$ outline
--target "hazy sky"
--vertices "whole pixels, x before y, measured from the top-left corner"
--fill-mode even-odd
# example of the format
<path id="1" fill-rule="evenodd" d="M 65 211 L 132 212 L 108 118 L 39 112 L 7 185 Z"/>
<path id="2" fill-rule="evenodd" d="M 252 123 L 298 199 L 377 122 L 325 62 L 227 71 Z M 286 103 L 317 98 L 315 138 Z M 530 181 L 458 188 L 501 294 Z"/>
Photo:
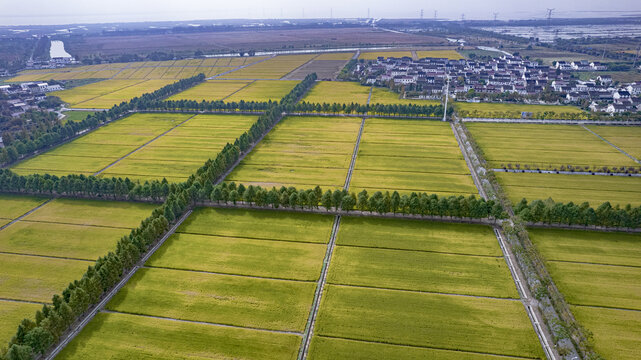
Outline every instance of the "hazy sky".
<path id="1" fill-rule="evenodd" d="M 346 17 L 366 17 L 369 8 L 371 17 L 380 18 L 419 17 L 420 9 L 424 9 L 425 18 L 432 18 L 436 9 L 439 18 L 460 19 L 463 12 L 466 19 L 491 19 L 494 12 L 498 12 L 498 19 L 522 19 L 541 18 L 545 16 L 546 8 L 555 8 L 554 16 L 566 17 L 616 16 L 633 12 L 641 14 L 641 2 L 637 0 L 600 1 L 592 0 L 538 0 L 534 1 L 512 0 L 450 0 L 444 1 L 392 0 L 385 1 L 375 0 L 368 1 L 364 0 L 230 0 L 101 0 L 0 0 L 0 25 L 39 25 L 85 23 L 173 20 L 252 18 L 279 18 Z"/>

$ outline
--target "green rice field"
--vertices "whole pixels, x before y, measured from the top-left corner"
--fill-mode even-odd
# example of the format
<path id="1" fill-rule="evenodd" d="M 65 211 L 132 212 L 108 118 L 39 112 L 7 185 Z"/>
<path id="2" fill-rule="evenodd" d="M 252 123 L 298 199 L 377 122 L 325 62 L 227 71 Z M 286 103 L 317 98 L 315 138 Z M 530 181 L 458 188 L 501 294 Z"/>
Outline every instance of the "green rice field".
<path id="1" fill-rule="evenodd" d="M 588 128 L 620 148 L 624 151 L 638 160 L 641 159 L 641 143 L 639 140 L 641 137 L 641 127 L 630 127 L 608 126 L 588 126 Z"/>
<path id="2" fill-rule="evenodd" d="M 517 164 L 522 168 L 549 170 L 571 167 L 583 170 L 587 169 L 598 169 L 605 166 L 610 168 L 627 167 L 636 167 L 638 164 L 608 144 L 580 126 L 572 125 L 502 124 L 484 123 L 466 123 L 468 129 L 482 150 L 485 158 L 493 168 L 509 167 L 516 168 Z"/>
<path id="3" fill-rule="evenodd" d="M 475 225 L 451 224 L 395 219 L 377 219 L 362 217 L 342 217 L 310 351 L 314 358 L 327 358 L 332 354 L 343 354 L 348 351 L 365 351 L 361 356 L 371 354 L 377 348 L 395 358 L 399 357 L 418 358 L 422 356 L 455 358 L 454 350 L 463 358 L 490 357 L 500 355 L 539 358 L 543 355 L 521 302 L 516 301 L 518 294 L 491 227 Z M 510 335 L 510 344 L 506 345 L 498 339 Z"/>
<path id="4" fill-rule="evenodd" d="M 641 280 L 641 266 L 638 260 L 639 244 L 641 244 L 641 237 L 637 234 L 609 232 L 538 229 L 529 229 L 532 240 L 546 261 L 546 265 L 555 283 L 564 296 L 577 320 L 593 334 L 595 349 L 600 355 L 614 359 L 637 359 L 640 353 L 641 334 L 639 330 L 641 323 L 641 304 L 638 285 Z"/>
<path id="5" fill-rule="evenodd" d="M 267 188 L 293 185 L 302 188 L 313 188 L 317 185 L 326 188 L 340 188 L 344 184 L 360 125 L 360 119 L 352 118 L 289 117 L 282 120 L 234 170 L 225 180 L 239 182 L 237 183 L 260 185 Z"/>
<path id="6" fill-rule="evenodd" d="M 618 204 L 622 206 L 629 204 L 636 206 L 641 205 L 641 178 L 635 177 L 615 177 L 591 175 L 573 175 L 526 173 L 501 173 L 497 172 L 496 177 L 511 201 L 516 204 L 524 198 L 530 201 L 539 199 L 543 200 L 551 198 L 558 202 L 573 202 L 577 204 L 588 202 L 593 206 L 597 207 L 606 201 L 614 205 Z"/>
<path id="7" fill-rule="evenodd" d="M 50 303 L 52 295 L 59 293 L 72 281 L 80 278 L 87 268 L 99 257 L 115 249 L 117 241 L 126 234 L 151 212 L 153 205 L 121 202 L 86 200 L 56 199 L 44 204 L 45 198 L 0 195 L 0 216 L 9 220 L 18 220 L 0 230 L 0 323 L 0 341 L 6 343 L 15 332 L 20 321 L 24 318 L 31 318 L 37 309 L 41 307 L 40 303 Z M 18 218 L 33 210 L 29 215 Z"/>
<path id="8" fill-rule="evenodd" d="M 522 116 L 522 112 L 528 112 L 532 113 L 531 118 L 538 119 L 542 118 L 551 119 L 587 119 L 587 113 L 577 107 L 562 105 L 515 104 L 509 103 L 479 103 L 455 102 L 454 107 L 459 116 L 466 118 L 511 118 L 520 119 Z"/>
<path id="9" fill-rule="evenodd" d="M 468 169 L 449 125 L 438 122 L 423 120 L 366 119 L 350 188 L 359 193 L 363 189 L 370 191 L 383 190 L 396 191 L 400 193 L 419 192 L 435 193 L 442 196 L 459 195 L 469 196 L 477 193 Z"/>
<path id="10" fill-rule="evenodd" d="M 102 109 L 108 109 L 115 105 L 146 93 L 150 93 L 166 85 L 173 83 L 173 80 L 107 80 L 53 93 L 53 95 L 60 97 L 65 102 L 70 104 L 71 108 Z"/>
<path id="11" fill-rule="evenodd" d="M 392 104 L 399 104 L 430 105 L 438 105 L 442 103 L 437 100 L 428 100 L 410 99 L 400 98 L 400 95 L 385 88 L 374 87 L 372 90 L 372 96 L 369 104 L 383 104 L 387 105 Z"/>
<path id="12" fill-rule="evenodd" d="M 358 83 L 354 82 L 328 81 L 318 81 L 301 101 L 312 103 L 326 103 L 330 104 L 337 103 L 341 104 L 346 103 L 368 104 L 367 103 L 371 87 L 362 86 Z"/>
<path id="13" fill-rule="evenodd" d="M 99 313 L 76 338 L 57 357 L 61 359 L 145 358 L 169 360 L 184 357 L 187 353 L 191 359 L 232 358 L 255 359 L 275 358 L 282 359 L 296 359 L 300 337 L 292 334 L 279 334 L 247 329 L 213 326 L 202 324 L 182 322 L 117 313 Z"/>
<path id="14" fill-rule="evenodd" d="M 185 336 L 172 337 L 166 350 L 158 350 L 153 336 L 145 336 L 143 342 L 150 344 L 148 349 L 136 349 L 123 339 L 109 337 L 109 341 L 117 341 L 113 348 L 121 349 L 115 353 L 138 357 L 150 352 L 168 351 L 167 355 L 191 344 L 191 332 L 198 330 L 202 339 L 234 336 L 235 340 L 210 343 L 206 354 L 225 354 L 229 356 L 290 358 L 297 353 L 310 310 L 331 230 L 334 217 L 312 214 L 233 209 L 199 208 L 179 227 L 177 231 L 134 276 L 107 306 L 108 311 L 100 314 L 65 351 L 62 356 L 77 357 L 104 343 L 101 337 L 118 328 L 115 324 L 136 332 L 149 326 L 159 326 L 164 334 L 185 331 Z M 234 349 L 234 344 L 241 339 L 257 342 L 246 349 Z M 168 356 L 161 352 L 159 357 Z"/>
<path id="15" fill-rule="evenodd" d="M 45 153 L 14 165 L 11 169 L 19 174 L 46 173 L 58 175 L 76 174 L 91 175 L 101 172 L 101 176 L 128 178 L 134 180 L 166 179 L 173 182 L 183 181 L 223 148 L 228 143 L 232 143 L 256 121 L 256 116 L 231 115 L 164 114 L 160 113 L 144 114 L 139 113 L 114 122 Z"/>

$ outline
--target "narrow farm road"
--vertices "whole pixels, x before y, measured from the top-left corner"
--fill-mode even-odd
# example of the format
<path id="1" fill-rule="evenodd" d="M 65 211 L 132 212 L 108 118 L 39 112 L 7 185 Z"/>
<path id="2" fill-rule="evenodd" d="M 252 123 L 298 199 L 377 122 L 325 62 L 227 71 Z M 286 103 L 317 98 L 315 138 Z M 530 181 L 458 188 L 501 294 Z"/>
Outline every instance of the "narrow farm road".
<path id="1" fill-rule="evenodd" d="M 600 139 L 620 152 L 626 156 L 641 165 L 641 161 L 633 156 L 629 154 L 620 148 L 601 136 L 584 125 L 581 125 L 584 129 L 596 136 Z"/>

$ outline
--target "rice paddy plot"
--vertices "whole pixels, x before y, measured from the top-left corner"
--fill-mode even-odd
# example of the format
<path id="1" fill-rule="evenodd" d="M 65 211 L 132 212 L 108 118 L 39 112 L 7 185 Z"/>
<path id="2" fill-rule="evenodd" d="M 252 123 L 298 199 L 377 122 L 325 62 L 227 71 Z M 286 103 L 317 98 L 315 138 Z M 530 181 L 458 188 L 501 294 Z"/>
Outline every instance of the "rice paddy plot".
<path id="1" fill-rule="evenodd" d="M 321 118 L 287 117 L 277 124 L 253 151 L 250 155 L 243 160 L 225 180 L 239 183 L 260 185 L 265 187 L 294 185 L 300 188 L 313 188 L 317 185 L 327 188 L 339 188 L 344 184 L 350 160 L 358 133 L 361 119 L 351 118 Z"/>
<path id="2" fill-rule="evenodd" d="M 96 200 L 85 200 L 65 199 L 59 198 L 50 202 L 22 219 L 26 221 L 39 222 L 64 223 L 82 225 L 115 227 L 120 228 L 133 228 L 139 225 L 142 220 L 147 217 L 156 206 L 151 204 Z"/>
<path id="3" fill-rule="evenodd" d="M 312 54 L 308 55 L 281 55 L 259 62 L 255 59 L 252 59 L 253 64 L 225 75 L 221 78 L 234 79 L 267 79 L 276 80 L 281 78 L 297 68 L 303 65 L 315 57 L 317 54 Z"/>
<path id="4" fill-rule="evenodd" d="M 336 284 L 380 288 L 469 295 L 503 298 L 519 298 L 508 268 L 502 257 L 490 257 L 390 249 L 384 249 L 338 246 L 334 251 L 327 281 L 332 284 Z M 362 228 L 363 232 L 367 233 L 367 228 Z"/>
<path id="5" fill-rule="evenodd" d="M 34 313 L 42 308 L 40 304 L 0 300 L 0 341 L 3 345 L 7 344 L 16 333 L 17 328 L 21 321 L 26 318 L 30 318 Z"/>
<path id="6" fill-rule="evenodd" d="M 194 117 L 138 151 L 123 159 L 105 171 L 102 176 L 128 177 L 132 179 L 147 180 L 165 178 L 170 181 L 181 181 L 186 179 L 204 164 L 209 158 L 214 158 L 227 143 L 231 143 L 251 127 L 256 120 L 256 116 L 236 115 L 201 115 Z"/>
<path id="7" fill-rule="evenodd" d="M 569 303 L 577 305 L 583 305 L 620 308 L 624 309 L 641 310 L 641 299 L 638 285 L 641 280 L 641 267 L 618 266 L 548 261 L 546 265 L 557 286 Z"/>
<path id="8" fill-rule="evenodd" d="M 48 198 L 40 197 L 24 196 L 4 194 L 0 194 L 0 202 L 2 205 L 0 208 L 0 218 L 9 220 L 13 220 L 21 216 L 45 202 Z"/>
<path id="9" fill-rule="evenodd" d="M 122 290 L 112 300 L 106 307 L 114 311 L 224 324 L 253 328 L 303 332 L 316 285 L 314 282 L 296 282 L 284 280 L 275 280 L 212 274 L 189 271 L 149 268 L 145 268 L 138 271 Z"/>
<path id="10" fill-rule="evenodd" d="M 459 116 L 466 118 L 509 118 L 520 119 L 523 112 L 527 112 L 532 113 L 531 118 L 540 119 L 540 118 L 553 119 L 587 119 L 587 113 L 578 107 L 563 105 L 549 105 L 527 104 L 497 103 L 479 103 L 455 102 L 453 105 Z"/>
<path id="11" fill-rule="evenodd" d="M 418 191 L 446 195 L 469 195 L 477 193 L 468 170 L 449 126 L 436 122 L 412 120 L 367 119 L 365 125 L 351 183 L 351 187 L 356 191 L 377 189 L 404 192 Z"/>
<path id="12" fill-rule="evenodd" d="M 578 306 L 572 306 L 571 310 L 578 322 L 587 328 L 593 335 L 594 347 L 597 353 L 608 359 L 632 360 L 637 359 L 641 356 L 641 311 L 636 311 Z"/>
<path id="13" fill-rule="evenodd" d="M 200 102 L 204 100 L 211 101 L 221 100 L 249 84 L 249 82 L 216 80 L 212 80 L 204 82 L 172 96 L 167 99 L 170 100 L 192 100 Z"/>
<path id="14" fill-rule="evenodd" d="M 600 126 L 588 126 L 588 128 L 601 136 L 638 160 L 641 160 L 641 142 L 638 140 L 641 139 L 641 127 Z"/>
<path id="15" fill-rule="evenodd" d="M 641 267 L 641 236 L 636 234 L 609 232 L 556 230 L 550 229 L 528 229 L 529 235 L 539 251 L 547 261 L 578 262 L 607 265 L 617 265 Z"/>
<path id="16" fill-rule="evenodd" d="M 105 80 L 102 81 L 65 90 L 53 92 L 51 95 L 60 97 L 61 100 L 73 106 L 79 103 L 95 98 L 141 83 L 141 80 Z"/>
<path id="17" fill-rule="evenodd" d="M 232 358 L 255 359 L 296 359 L 301 338 L 292 334 L 281 334 L 262 331 L 174 321 L 126 314 L 110 313 L 99 313 L 72 342 L 68 344 L 58 356 L 59 359 L 149 358 L 171 360 L 189 355 L 189 359 Z"/>
<path id="18" fill-rule="evenodd" d="M 72 104 L 71 108 L 89 108 L 108 109 L 115 105 L 124 101 L 128 101 L 135 97 L 141 96 L 146 93 L 150 93 L 174 82 L 175 81 L 163 80 L 144 80 L 144 81 L 135 85 L 111 92 L 73 104 Z M 73 89 L 78 91 L 82 91 L 81 87 Z"/>
<path id="19" fill-rule="evenodd" d="M 538 339 L 520 302 L 512 300 L 447 295 L 329 285 L 325 289 L 316 324 L 315 334 L 319 336 L 331 337 L 417 347 L 432 348 L 535 358 L 544 358 Z"/>
<path id="20" fill-rule="evenodd" d="M 379 219 L 364 217 L 343 217 L 338 235 L 336 240 L 338 245 L 378 248 L 385 249 L 397 249 L 444 253 L 475 255 L 494 257 L 503 255 L 490 227 L 478 225 L 467 225 L 409 220 L 401 219 Z"/>
<path id="21" fill-rule="evenodd" d="M 20 174 L 46 173 L 59 175 L 78 174 L 91 175 L 96 173 L 137 148 L 192 116 L 188 114 L 144 114 L 138 113 L 116 121 L 47 152 L 14 165 L 11 169 Z"/>
<path id="22" fill-rule="evenodd" d="M 592 206 L 597 207 L 603 203 L 609 202 L 613 205 L 624 206 L 628 204 L 635 206 L 641 205 L 641 178 L 635 177 L 627 177 L 580 175 L 547 174 L 529 173 L 496 173 L 496 177 L 511 201 L 516 204 L 524 198 L 530 201 L 539 199 L 544 200 L 550 198 L 558 202 L 573 202 L 577 205 L 588 201 Z"/>
<path id="23" fill-rule="evenodd" d="M 45 302 L 50 302 L 53 295 L 61 293 L 72 280 L 79 279 L 86 270 L 94 262 L 32 256 L 8 254 L 0 254 L 0 262 L 3 266 L 0 272 L 0 298 L 24 301 Z"/>
<path id="24" fill-rule="evenodd" d="M 177 232 L 181 233 L 198 234 L 239 238 L 275 240 L 323 244 L 329 241 L 333 220 L 332 216 L 313 215 L 300 213 L 288 212 L 256 211 L 233 209 L 199 208 L 178 228 Z"/>
<path id="25" fill-rule="evenodd" d="M 64 257 L 87 260 L 94 260 L 115 249 L 116 244 L 121 237 L 129 233 L 130 229 L 106 227 L 88 227 L 84 225 L 48 223 L 25 221 L 20 221 L 0 231 L 0 252 L 16 253 L 47 256 Z"/>
<path id="26" fill-rule="evenodd" d="M 241 89 L 237 92 L 231 95 L 224 100 L 227 102 L 238 102 L 242 100 L 246 101 L 266 102 L 270 100 L 273 101 L 279 101 L 293 89 L 299 82 L 297 81 L 290 81 L 282 80 L 278 81 L 268 80 L 258 80 Z"/>
<path id="27" fill-rule="evenodd" d="M 358 360 L 381 359 L 406 359 L 410 360 L 427 359 L 454 360 L 486 360 L 517 359 L 517 358 L 477 353 L 419 347 L 400 345 L 395 345 L 377 342 L 358 341 L 354 340 L 319 336 L 314 336 L 310 346 L 309 355 L 309 359 L 320 360 L 348 359 Z"/>
<path id="28" fill-rule="evenodd" d="M 593 169 L 598 169 L 604 166 L 612 168 L 639 165 L 614 148 L 579 126 L 573 125 L 502 124 L 476 123 L 468 123 L 467 127 L 482 150 L 487 161 L 495 168 L 509 166 L 513 168 L 518 165 L 522 168 L 560 169 L 569 166 L 580 170 Z"/>
<path id="29" fill-rule="evenodd" d="M 324 244 L 303 243 L 274 240 L 258 239 L 178 233 L 169 238 L 164 246 L 156 252 L 148 262 L 147 266 L 166 268 L 252 276 L 309 281 L 317 280 L 319 275 L 326 248 Z"/>
<path id="30" fill-rule="evenodd" d="M 320 81 L 316 83 L 302 100 L 309 103 L 326 103 L 331 104 L 335 103 L 342 104 L 346 103 L 367 104 L 368 97 L 370 91 L 370 87 L 363 86 L 355 82 L 329 81 Z"/>

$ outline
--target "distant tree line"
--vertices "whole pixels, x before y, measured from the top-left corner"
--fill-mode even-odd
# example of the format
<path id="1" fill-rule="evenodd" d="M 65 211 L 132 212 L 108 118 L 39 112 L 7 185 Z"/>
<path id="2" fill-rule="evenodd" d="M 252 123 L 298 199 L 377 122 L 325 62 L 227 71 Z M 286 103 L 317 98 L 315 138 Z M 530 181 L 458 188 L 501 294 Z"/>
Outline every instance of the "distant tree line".
<path id="1" fill-rule="evenodd" d="M 17 141 L 13 141 L 10 145 L 0 149 L 0 165 L 5 165 L 50 146 L 58 144 L 75 136 L 79 133 L 87 131 L 107 122 L 123 117 L 131 112 L 144 107 L 149 103 L 165 98 L 171 95 L 185 90 L 205 80 L 204 74 L 201 73 L 193 77 L 180 80 L 175 83 L 167 85 L 151 93 L 147 93 L 132 99 L 130 101 L 115 105 L 107 111 L 88 115 L 85 120 L 78 122 L 68 122 L 64 125 L 59 123 L 55 126 L 36 133 L 32 136 L 23 136 Z"/>
<path id="2" fill-rule="evenodd" d="M 285 111 L 290 112 L 328 113 L 341 114 L 339 113 L 350 114 L 360 114 L 365 115 L 369 114 L 380 115 L 391 115 L 393 116 L 400 115 L 434 117 L 442 117 L 444 108 L 442 104 L 434 105 L 398 104 L 381 104 L 331 103 L 311 103 L 303 101 L 302 102 L 285 107 Z"/>
<path id="3" fill-rule="evenodd" d="M 381 214 L 392 213 L 419 215 L 444 216 L 470 218 L 505 218 L 507 215 L 500 204 L 491 200 L 478 199 L 474 196 L 465 197 L 461 196 L 439 197 L 437 194 L 415 193 L 400 195 L 397 191 L 391 192 L 385 192 L 377 191 L 370 195 L 366 189 L 357 194 L 345 190 L 323 191 L 319 185 L 312 189 L 298 189 L 294 187 L 286 187 L 267 189 L 253 185 L 245 186 L 231 182 L 217 185 L 208 185 L 203 187 L 196 198 L 202 201 L 210 201 L 218 203 L 235 203 L 241 201 L 255 206 L 277 208 L 282 207 L 310 209 L 317 209 L 321 206 L 327 210 L 340 210 L 349 211 L 356 210 L 374 212 Z"/>
<path id="4" fill-rule="evenodd" d="M 636 228 L 641 227 L 641 206 L 637 207 L 633 207 L 629 204 L 622 208 L 617 205 L 613 207 L 610 202 L 606 202 L 595 208 L 591 207 L 587 201 L 579 205 L 572 202 L 566 203 L 555 202 L 551 199 L 545 200 L 535 200 L 529 203 L 524 198 L 514 209 L 515 214 L 521 217 L 524 221 L 538 223 L 575 225 L 594 226 Z"/>
<path id="5" fill-rule="evenodd" d="M 225 102 L 221 100 L 210 101 L 204 100 L 200 101 L 181 99 L 183 100 L 158 100 L 141 105 L 140 110 L 144 110 L 175 111 L 175 110 L 184 111 L 254 111 L 258 112 L 266 110 L 277 104 L 279 102 L 270 100 L 266 102 L 247 101 L 241 100 L 237 102 Z"/>

